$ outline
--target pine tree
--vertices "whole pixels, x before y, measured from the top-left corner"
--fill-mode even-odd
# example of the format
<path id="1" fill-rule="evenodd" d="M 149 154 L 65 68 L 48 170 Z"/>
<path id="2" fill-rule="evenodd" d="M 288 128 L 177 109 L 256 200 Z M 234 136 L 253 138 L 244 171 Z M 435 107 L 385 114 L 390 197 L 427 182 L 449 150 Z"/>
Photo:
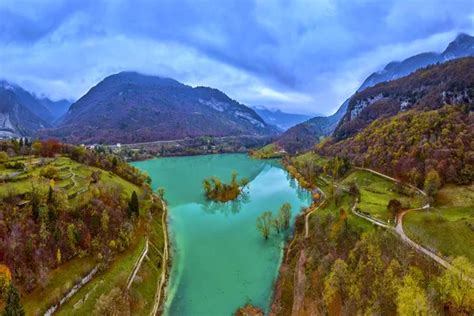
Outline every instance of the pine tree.
<path id="1" fill-rule="evenodd" d="M 138 197 L 135 191 L 132 192 L 131 198 L 129 202 L 128 209 L 129 217 L 132 217 L 134 213 L 138 218 L 139 212 L 139 204 Z"/>
<path id="2" fill-rule="evenodd" d="M 48 201 L 48 205 L 49 204 L 53 202 L 53 189 L 51 185 L 49 188 L 47 203 Z"/>
<path id="3" fill-rule="evenodd" d="M 6 316 L 21 316 L 25 315 L 25 313 L 22 306 L 20 302 L 20 297 L 15 287 L 14 287 L 12 283 L 10 283 L 7 293 L 6 298 L 6 304 L 5 309 L 3 315 Z"/>

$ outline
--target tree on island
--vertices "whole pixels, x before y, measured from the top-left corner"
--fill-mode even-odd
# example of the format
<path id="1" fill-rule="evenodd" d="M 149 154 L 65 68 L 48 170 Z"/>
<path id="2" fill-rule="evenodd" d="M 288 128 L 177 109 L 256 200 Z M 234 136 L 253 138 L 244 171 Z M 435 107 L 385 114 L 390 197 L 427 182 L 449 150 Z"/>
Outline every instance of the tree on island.
<path id="1" fill-rule="evenodd" d="M 271 231 L 272 223 L 272 215 L 271 211 L 264 211 L 257 219 L 257 228 L 265 239 L 266 240 L 268 239 Z"/>
<path id="2" fill-rule="evenodd" d="M 203 180 L 203 187 L 206 197 L 209 199 L 221 202 L 224 202 L 236 199 L 240 194 L 242 190 L 249 182 L 249 179 L 243 178 L 239 181 L 237 178 L 237 173 L 233 171 L 230 184 L 223 183 L 219 178 L 215 177 L 208 178 Z"/>

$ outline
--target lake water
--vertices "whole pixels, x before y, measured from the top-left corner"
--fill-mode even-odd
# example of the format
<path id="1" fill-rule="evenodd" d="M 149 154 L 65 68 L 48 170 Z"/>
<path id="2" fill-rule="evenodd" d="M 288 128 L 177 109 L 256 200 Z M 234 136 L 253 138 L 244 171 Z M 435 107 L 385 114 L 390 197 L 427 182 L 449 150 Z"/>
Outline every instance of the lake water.
<path id="1" fill-rule="evenodd" d="M 274 283 L 281 259 L 285 236 L 272 233 L 270 240 L 264 240 L 256 228 L 256 219 L 262 212 L 269 210 L 275 213 L 283 203 L 288 202 L 292 205 L 292 220 L 302 207 L 310 205 L 310 195 L 296 184 L 278 162 L 254 160 L 242 154 L 226 154 L 220 155 L 163 158 L 133 163 L 137 167 L 151 175 L 153 189 L 164 187 L 166 191 L 165 195 L 169 208 L 169 224 L 172 246 L 172 266 L 165 309 L 166 315 L 231 315 L 238 307 L 251 303 L 268 311 Z M 210 203 L 205 199 L 201 183 L 205 177 L 216 176 L 227 182 L 234 170 L 238 172 L 239 178 L 246 177 L 251 180 L 244 197 L 237 201 L 225 203 Z"/>

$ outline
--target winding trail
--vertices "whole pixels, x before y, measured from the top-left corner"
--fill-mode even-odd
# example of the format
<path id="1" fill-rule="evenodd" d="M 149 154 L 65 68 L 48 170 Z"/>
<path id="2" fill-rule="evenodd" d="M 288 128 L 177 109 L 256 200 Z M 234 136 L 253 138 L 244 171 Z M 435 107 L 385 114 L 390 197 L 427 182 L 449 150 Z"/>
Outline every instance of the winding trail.
<path id="1" fill-rule="evenodd" d="M 425 210 L 430 208 L 429 201 L 423 206 L 419 208 L 409 209 L 404 211 L 397 216 L 395 228 L 384 222 L 361 213 L 357 211 L 358 200 L 356 200 L 351 209 L 353 214 L 378 226 L 394 232 L 407 244 L 412 247 L 418 252 L 427 256 L 445 268 L 451 269 L 452 265 L 448 261 L 410 239 L 405 233 L 403 227 L 403 218 L 406 213 L 413 211 Z M 370 172 L 377 175 L 411 188 L 417 191 L 425 197 L 428 195 L 422 190 L 410 184 L 404 183 L 399 180 L 374 170 L 366 168 L 357 167 L 354 169 Z M 308 238 L 309 234 L 309 224 L 308 222 L 309 216 L 319 209 L 326 201 L 326 197 L 323 191 L 319 189 L 314 189 L 313 193 L 317 191 L 323 195 L 324 201 L 317 207 L 305 215 L 305 238 Z"/>
<path id="2" fill-rule="evenodd" d="M 352 212 L 356 215 L 369 221 L 377 225 L 393 231 L 407 244 L 414 248 L 418 252 L 423 254 L 429 257 L 436 262 L 445 268 L 450 269 L 453 267 L 448 261 L 410 239 L 405 233 L 403 227 L 403 219 L 404 215 L 411 211 L 425 210 L 430 208 L 430 204 L 428 201 L 423 207 L 405 210 L 397 216 L 395 228 L 386 224 L 382 222 L 360 213 L 356 211 L 357 201 L 355 202 L 352 208 Z M 364 170 L 401 184 L 409 187 L 415 190 L 427 198 L 427 194 L 422 190 L 410 184 L 404 183 L 396 179 L 371 169 L 365 168 L 355 168 L 359 170 Z"/>
<path id="3" fill-rule="evenodd" d="M 417 251 L 424 254 L 429 257 L 435 261 L 439 264 L 448 269 L 452 269 L 452 265 L 449 262 L 427 249 L 418 244 L 409 238 L 404 232 L 402 223 L 403 221 L 403 217 L 408 211 L 412 211 L 426 209 L 426 207 L 414 209 L 403 211 L 397 218 L 397 223 L 395 229 L 396 232 L 400 237 L 403 241 L 411 246 Z"/>

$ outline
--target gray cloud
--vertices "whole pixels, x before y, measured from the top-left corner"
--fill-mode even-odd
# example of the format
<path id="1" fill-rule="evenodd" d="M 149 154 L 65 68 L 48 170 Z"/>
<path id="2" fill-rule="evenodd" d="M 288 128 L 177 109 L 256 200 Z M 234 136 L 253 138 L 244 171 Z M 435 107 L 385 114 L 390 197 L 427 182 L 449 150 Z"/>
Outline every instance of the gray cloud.
<path id="1" fill-rule="evenodd" d="M 248 0 L 232 1 L 145 1 L 141 0 L 95 1 L 19 1 L 3 0 L 0 4 L 0 76 L 40 93 L 54 97 L 78 98 L 106 75 L 122 70 L 132 70 L 172 77 L 193 85 L 207 85 L 219 88 L 240 101 L 254 105 L 261 105 L 308 113 L 330 113 L 353 92 L 367 75 L 394 59 L 402 59 L 424 51 L 440 51 L 461 31 L 473 32 L 474 11 L 471 0 L 396 1 L 392 0 L 328 1 L 252 1 Z"/>

